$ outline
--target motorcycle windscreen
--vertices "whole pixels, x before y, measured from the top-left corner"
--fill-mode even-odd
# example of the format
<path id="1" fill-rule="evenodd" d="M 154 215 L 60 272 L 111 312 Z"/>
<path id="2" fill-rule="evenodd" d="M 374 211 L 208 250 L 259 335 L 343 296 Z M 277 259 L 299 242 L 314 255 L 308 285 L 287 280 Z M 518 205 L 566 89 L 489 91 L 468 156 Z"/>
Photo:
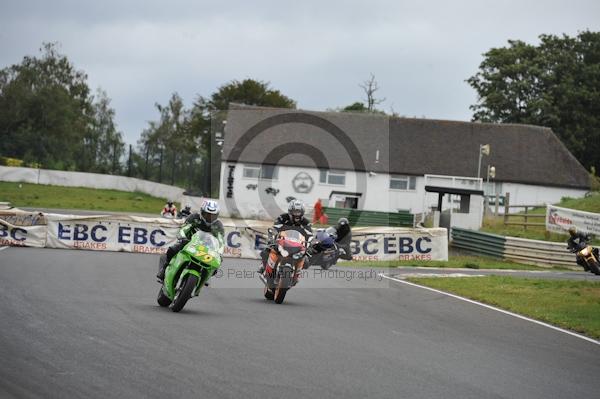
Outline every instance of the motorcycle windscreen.
<path id="1" fill-rule="evenodd" d="M 305 241 L 304 235 L 302 235 L 299 231 L 293 230 L 285 230 L 280 233 L 280 241 L 284 241 L 286 246 L 299 247 L 303 246 Z"/>

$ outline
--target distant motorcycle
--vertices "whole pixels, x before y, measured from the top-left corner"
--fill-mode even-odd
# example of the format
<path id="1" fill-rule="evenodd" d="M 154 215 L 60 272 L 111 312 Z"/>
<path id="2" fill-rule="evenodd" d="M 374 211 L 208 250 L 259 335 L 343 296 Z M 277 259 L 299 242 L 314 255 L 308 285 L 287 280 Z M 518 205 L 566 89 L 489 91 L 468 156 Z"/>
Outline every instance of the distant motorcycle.
<path id="1" fill-rule="evenodd" d="M 309 252 L 313 254 L 306 260 L 304 268 L 306 269 L 311 266 L 320 266 L 322 269 L 327 270 L 336 264 L 340 254 L 340 249 L 336 243 L 337 235 L 337 231 L 332 227 L 328 227 L 330 228 L 317 230 L 315 237 L 311 242 L 311 248 Z"/>
<path id="2" fill-rule="evenodd" d="M 178 218 L 186 218 L 191 215 L 191 207 L 189 206 L 185 206 L 182 210 L 178 212 L 177 217 Z"/>
<path id="3" fill-rule="evenodd" d="M 300 231 L 293 227 L 281 231 L 273 238 L 273 231 L 269 228 L 269 239 L 271 251 L 265 265 L 265 271 L 258 276 L 265 285 L 264 292 L 264 297 L 280 305 L 284 301 L 287 291 L 297 284 L 299 275 L 301 271 L 307 247 L 306 238 Z"/>
<path id="4" fill-rule="evenodd" d="M 598 249 L 596 249 L 584 242 L 582 242 L 576 247 L 572 249 L 571 248 L 571 252 L 576 254 L 577 257 L 582 260 L 583 266 L 585 270 L 590 272 L 596 275 L 600 275 L 600 263 L 598 257 Z"/>

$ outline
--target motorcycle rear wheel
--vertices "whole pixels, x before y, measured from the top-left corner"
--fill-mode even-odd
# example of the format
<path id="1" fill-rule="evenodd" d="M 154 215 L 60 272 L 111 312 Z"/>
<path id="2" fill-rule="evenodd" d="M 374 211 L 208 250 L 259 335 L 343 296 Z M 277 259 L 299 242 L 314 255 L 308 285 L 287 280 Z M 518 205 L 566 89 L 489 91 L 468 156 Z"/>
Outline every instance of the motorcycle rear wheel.
<path id="1" fill-rule="evenodd" d="M 190 298 L 193 292 L 197 285 L 198 281 L 198 277 L 192 274 L 188 274 L 185 280 L 182 285 L 178 289 L 174 299 L 169 308 L 174 312 L 179 312 L 185 305 Z"/>

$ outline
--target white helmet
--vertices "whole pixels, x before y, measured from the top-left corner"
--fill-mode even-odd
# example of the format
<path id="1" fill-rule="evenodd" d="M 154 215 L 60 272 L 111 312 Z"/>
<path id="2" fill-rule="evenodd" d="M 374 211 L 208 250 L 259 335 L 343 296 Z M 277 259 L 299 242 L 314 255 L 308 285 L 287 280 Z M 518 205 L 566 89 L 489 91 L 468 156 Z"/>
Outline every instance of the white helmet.
<path id="1" fill-rule="evenodd" d="M 211 225 L 217 221 L 218 219 L 220 209 L 217 201 L 211 200 L 205 200 L 201 206 L 200 212 L 200 216 L 203 221 L 209 225 Z"/>

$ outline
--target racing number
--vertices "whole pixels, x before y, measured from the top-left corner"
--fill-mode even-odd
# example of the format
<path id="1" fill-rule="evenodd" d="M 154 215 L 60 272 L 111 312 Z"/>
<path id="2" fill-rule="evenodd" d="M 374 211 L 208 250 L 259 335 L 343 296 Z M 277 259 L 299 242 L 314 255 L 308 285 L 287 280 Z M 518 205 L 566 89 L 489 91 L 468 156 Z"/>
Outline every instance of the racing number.
<path id="1" fill-rule="evenodd" d="M 200 250 L 196 252 L 195 256 L 201 258 L 203 262 L 208 263 L 209 263 L 215 258 L 209 254 L 202 250 Z"/>

